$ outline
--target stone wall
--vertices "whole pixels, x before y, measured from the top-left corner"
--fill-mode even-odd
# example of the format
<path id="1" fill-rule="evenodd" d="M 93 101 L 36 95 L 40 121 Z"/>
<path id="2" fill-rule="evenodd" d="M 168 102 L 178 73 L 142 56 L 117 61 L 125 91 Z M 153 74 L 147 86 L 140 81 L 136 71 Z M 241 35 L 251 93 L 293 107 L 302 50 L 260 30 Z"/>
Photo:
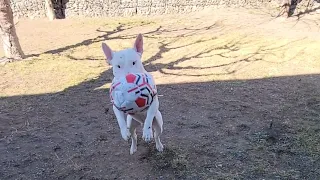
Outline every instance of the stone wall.
<path id="1" fill-rule="evenodd" d="M 226 7 L 224 6 L 235 7 L 245 6 L 262 7 L 268 6 L 273 7 L 278 7 L 286 2 L 290 2 L 293 0 L 52 0 L 55 8 L 55 12 L 58 18 L 73 17 L 95 17 L 118 16 L 148 15 L 171 13 L 186 13 L 200 10 L 207 7 Z M 20 17 L 35 18 L 46 17 L 45 8 L 45 0 L 11 0 L 12 9 L 15 17 L 22 18 Z M 311 1 L 312 7 L 315 3 L 320 5 L 320 0 L 302 0 L 302 3 L 297 4 L 299 9 L 299 4 L 307 4 Z"/>
<path id="2" fill-rule="evenodd" d="M 37 17 L 44 17 L 46 16 L 45 9 L 45 5 L 44 0 L 43 1 L 39 0 L 10 0 L 11 4 L 11 7 L 13 11 L 14 16 L 19 18 L 22 17 L 28 17 L 32 18 Z"/>

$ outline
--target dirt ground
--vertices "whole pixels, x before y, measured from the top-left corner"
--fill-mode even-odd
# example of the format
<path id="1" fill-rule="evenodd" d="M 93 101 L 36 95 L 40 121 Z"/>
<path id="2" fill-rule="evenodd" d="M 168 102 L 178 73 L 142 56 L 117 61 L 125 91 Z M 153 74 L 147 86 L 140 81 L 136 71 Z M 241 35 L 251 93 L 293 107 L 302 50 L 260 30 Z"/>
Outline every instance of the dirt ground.
<path id="1" fill-rule="evenodd" d="M 50 22 L 46 20 L 17 20 L 17 31 L 23 50 L 28 56 L 26 61 L 2 64 L 0 68 L 0 179 L 179 179 L 320 179 L 320 127 L 319 123 L 320 107 L 320 37 L 319 14 L 307 15 L 297 18 L 275 18 L 261 10 L 229 9 L 216 9 L 182 15 L 168 15 L 148 17 L 85 19 L 67 19 Z M 106 42 L 115 50 L 131 47 L 138 32 L 144 35 L 144 51 L 143 59 L 146 69 L 153 74 L 157 82 L 160 96 L 160 109 L 163 113 L 164 123 L 164 132 L 161 138 L 166 150 L 162 153 L 156 152 L 154 143 L 148 144 L 141 140 L 141 129 L 138 129 L 138 153 L 129 156 L 130 142 L 123 141 L 109 102 L 108 88 L 112 79 L 112 73 L 105 61 L 101 49 L 101 42 Z"/>

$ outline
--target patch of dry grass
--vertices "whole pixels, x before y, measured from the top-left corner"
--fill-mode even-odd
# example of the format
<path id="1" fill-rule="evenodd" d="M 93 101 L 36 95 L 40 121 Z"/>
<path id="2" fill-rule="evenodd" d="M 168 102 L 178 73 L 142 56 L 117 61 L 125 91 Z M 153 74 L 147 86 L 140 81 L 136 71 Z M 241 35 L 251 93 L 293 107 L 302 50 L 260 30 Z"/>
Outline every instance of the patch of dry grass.
<path id="1" fill-rule="evenodd" d="M 160 175 L 164 172 L 168 173 L 166 172 L 172 171 L 177 177 L 181 178 L 186 176 L 190 173 L 191 169 L 189 169 L 189 163 L 187 155 L 180 149 L 172 146 L 166 146 L 164 152 L 160 153 L 155 149 L 153 148 L 154 144 L 151 145 L 153 146 L 149 146 L 147 151 L 145 154 L 141 155 L 140 160 L 142 161 L 146 161 L 152 165 L 154 173 L 160 174 Z"/>
<path id="2" fill-rule="evenodd" d="M 26 94 L 39 94 L 56 92 L 63 91 L 66 87 L 74 86 L 86 80 L 94 78 L 98 76 L 101 71 L 105 70 L 105 66 L 99 61 L 93 61 L 88 64 L 88 61 L 74 61 L 62 56 L 46 55 L 40 55 L 39 58 L 31 60 L 12 63 L 6 64 L 5 67 L 0 70 L 2 78 L 0 82 L 1 86 L 1 96 L 6 96 Z"/>

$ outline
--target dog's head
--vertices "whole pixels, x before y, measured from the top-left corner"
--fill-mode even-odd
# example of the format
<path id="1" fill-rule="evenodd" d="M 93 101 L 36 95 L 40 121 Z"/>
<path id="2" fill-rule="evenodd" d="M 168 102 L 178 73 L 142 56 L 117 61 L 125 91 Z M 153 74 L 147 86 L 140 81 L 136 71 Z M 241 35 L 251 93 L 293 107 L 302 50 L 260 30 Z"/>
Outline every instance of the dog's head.
<path id="1" fill-rule="evenodd" d="M 112 66 L 113 72 L 114 77 L 118 78 L 119 77 L 124 76 L 130 73 L 141 73 L 145 72 L 145 70 L 142 63 L 141 58 L 143 51 L 143 38 L 141 34 L 139 34 L 136 39 L 133 48 L 130 48 L 122 50 L 116 52 L 111 49 L 107 44 L 103 43 L 102 44 L 102 48 L 105 55 L 108 63 Z"/>

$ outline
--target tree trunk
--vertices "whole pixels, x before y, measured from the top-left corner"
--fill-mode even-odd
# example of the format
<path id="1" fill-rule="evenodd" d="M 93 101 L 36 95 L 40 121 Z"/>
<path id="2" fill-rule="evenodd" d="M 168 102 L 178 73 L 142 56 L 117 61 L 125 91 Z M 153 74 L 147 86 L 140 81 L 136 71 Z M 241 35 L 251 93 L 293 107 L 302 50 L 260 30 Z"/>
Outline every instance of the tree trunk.
<path id="1" fill-rule="evenodd" d="M 49 19 L 49 20 L 53 21 L 52 20 L 56 19 L 56 16 L 54 10 L 53 5 L 51 0 L 45 0 L 45 3 L 47 11 L 47 16 Z"/>
<path id="2" fill-rule="evenodd" d="M 24 54 L 21 48 L 18 37 L 17 36 L 15 27 L 13 19 L 13 15 L 9 0 L 0 0 L 0 28 L 4 51 L 6 58 L 11 59 L 22 59 L 24 58 Z"/>

